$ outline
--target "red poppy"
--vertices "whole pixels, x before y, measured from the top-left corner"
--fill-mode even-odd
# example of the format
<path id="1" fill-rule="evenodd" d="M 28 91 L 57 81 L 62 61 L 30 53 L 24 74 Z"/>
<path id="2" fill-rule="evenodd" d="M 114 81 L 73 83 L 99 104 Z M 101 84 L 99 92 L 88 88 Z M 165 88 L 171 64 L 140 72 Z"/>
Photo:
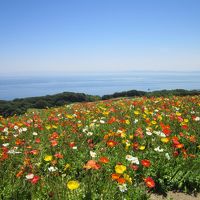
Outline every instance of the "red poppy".
<path id="1" fill-rule="evenodd" d="M 57 132 L 53 132 L 51 135 L 50 139 L 53 139 L 51 140 L 59 138 L 59 136 Z"/>
<path id="2" fill-rule="evenodd" d="M 69 145 L 72 149 L 75 145 L 75 142 L 70 142 Z"/>
<path id="3" fill-rule="evenodd" d="M 8 159 L 8 155 L 7 151 L 8 153 L 8 148 L 4 147 L 2 147 L 2 152 L 3 150 L 1 157 L 0 158 L 1 160 L 5 160 Z"/>
<path id="4" fill-rule="evenodd" d="M 56 158 L 61 158 L 59 159 L 63 158 L 63 155 L 61 153 L 57 153 L 54 155 Z"/>
<path id="5" fill-rule="evenodd" d="M 179 153 L 178 151 L 174 151 L 173 154 L 174 157 L 176 157 L 180 154 Z"/>
<path id="6" fill-rule="evenodd" d="M 162 130 L 165 135 L 168 136 L 170 135 L 171 131 L 169 128 L 163 128 Z"/>
<path id="7" fill-rule="evenodd" d="M 40 138 L 36 138 L 35 141 L 36 143 L 40 143 L 41 142 Z"/>
<path id="8" fill-rule="evenodd" d="M 0 158 L 1 160 L 5 160 L 8 159 L 8 154 L 5 152 L 3 152 Z"/>
<path id="9" fill-rule="evenodd" d="M 188 126 L 186 125 L 182 125 L 182 129 L 187 130 L 188 130 Z"/>
<path id="10" fill-rule="evenodd" d="M 132 144 L 133 148 L 133 149 L 137 150 L 139 146 L 140 145 L 136 142 Z"/>
<path id="11" fill-rule="evenodd" d="M 51 142 L 51 146 L 54 146 L 52 147 L 57 146 L 58 142 L 57 140 L 51 140 L 53 141 L 49 141 Z"/>
<path id="12" fill-rule="evenodd" d="M 88 139 L 87 142 L 88 144 L 93 143 L 93 140 L 92 139 Z"/>
<path id="13" fill-rule="evenodd" d="M 145 183 L 146 183 L 147 187 L 151 188 L 155 187 L 155 183 L 153 179 L 150 177 L 148 177 L 144 179 Z"/>
<path id="14" fill-rule="evenodd" d="M 35 184 L 39 181 L 40 177 L 36 175 L 36 176 L 33 177 L 33 179 L 31 179 L 31 183 L 34 184 Z"/>
<path id="15" fill-rule="evenodd" d="M 178 142 L 179 138 L 176 136 L 175 135 L 172 139 L 173 144 L 175 145 L 179 144 L 179 140 Z"/>
<path id="16" fill-rule="evenodd" d="M 145 167 L 150 167 L 151 163 L 149 160 L 145 159 L 143 160 L 141 160 L 141 164 Z"/>
<path id="17" fill-rule="evenodd" d="M 36 155 L 40 152 L 37 150 L 32 150 L 31 149 L 30 154 Z"/>
<path id="18" fill-rule="evenodd" d="M 137 171 L 139 167 L 138 165 L 131 164 L 130 167 L 132 169 L 135 171 Z"/>
<path id="19" fill-rule="evenodd" d="M 116 120 L 116 118 L 115 117 L 111 117 L 108 121 L 108 124 L 111 124 L 115 122 Z"/>

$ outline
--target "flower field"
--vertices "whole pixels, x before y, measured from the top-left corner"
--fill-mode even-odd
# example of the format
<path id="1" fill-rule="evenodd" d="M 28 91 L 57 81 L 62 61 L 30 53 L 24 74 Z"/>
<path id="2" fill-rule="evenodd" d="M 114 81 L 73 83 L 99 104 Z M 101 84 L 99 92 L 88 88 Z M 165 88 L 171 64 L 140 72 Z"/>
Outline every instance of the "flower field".
<path id="1" fill-rule="evenodd" d="M 56 108 L 41 110 L 30 110 L 25 115 L 6 118 L 0 117 L 0 199 L 63 199 L 76 200 L 83 199 L 88 200 L 105 199 L 148 199 L 151 192 L 164 193 L 170 190 L 180 190 L 184 192 L 200 192 L 200 186 L 200 101 L 200 96 L 185 96 L 187 97 L 147 98 L 117 99 L 87 103 L 78 103 Z"/>

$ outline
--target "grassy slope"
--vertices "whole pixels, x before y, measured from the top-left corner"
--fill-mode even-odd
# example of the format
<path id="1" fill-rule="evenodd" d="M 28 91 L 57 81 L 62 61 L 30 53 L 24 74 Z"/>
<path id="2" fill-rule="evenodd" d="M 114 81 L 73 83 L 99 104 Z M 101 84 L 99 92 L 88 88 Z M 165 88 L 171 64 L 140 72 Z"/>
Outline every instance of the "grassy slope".
<path id="1" fill-rule="evenodd" d="M 200 173 L 199 169 L 200 161 L 199 155 L 200 141 L 199 135 L 200 129 L 198 118 L 200 114 L 200 96 L 187 96 L 183 97 L 157 98 L 117 99 L 87 103 L 78 103 L 57 108 L 38 110 L 31 110 L 26 114 L 5 119 L 1 118 L 0 126 L 1 136 L 1 162 L 0 177 L 1 181 L 0 194 L 1 199 L 47 199 L 51 197 L 55 199 L 119 199 L 123 197 L 127 199 L 147 199 L 146 191 L 151 191 L 164 193 L 173 188 L 187 192 L 198 192 L 200 188 Z M 77 180 L 80 184 L 79 188 L 72 191 L 65 185 L 71 180 Z M 139 164 L 127 159 L 127 154 L 138 158 Z M 155 184 L 151 189 L 147 181 L 148 176 L 152 178 Z M 27 180 L 26 175 L 34 174 L 34 179 Z M 119 173 L 116 167 L 120 165 L 124 170 Z M 107 157 L 108 163 L 102 162 L 102 157 Z M 92 166 L 87 165 L 89 160 L 95 161 Z M 127 188 L 126 192 L 119 191 L 122 186 Z M 113 174 L 118 174 L 118 179 L 113 180 Z M 91 151 L 95 153 L 95 157 L 91 156 Z"/>

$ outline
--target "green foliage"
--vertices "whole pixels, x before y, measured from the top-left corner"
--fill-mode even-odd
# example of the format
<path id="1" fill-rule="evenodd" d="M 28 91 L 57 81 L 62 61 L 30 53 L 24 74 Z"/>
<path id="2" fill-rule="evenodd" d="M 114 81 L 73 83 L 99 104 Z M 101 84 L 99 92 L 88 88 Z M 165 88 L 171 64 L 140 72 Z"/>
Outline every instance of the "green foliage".
<path id="1" fill-rule="evenodd" d="M 179 96 L 188 96 L 199 95 L 200 91 L 196 90 L 189 90 L 178 89 L 174 90 L 164 90 L 148 92 L 134 90 L 119 92 L 109 95 L 105 95 L 101 97 L 98 96 L 88 95 L 81 93 L 65 92 L 53 95 L 42 96 L 40 97 L 18 98 L 11 101 L 8 101 L 0 100 L 0 115 L 4 116 L 5 117 L 16 115 L 24 114 L 29 108 L 34 108 L 43 109 L 49 107 L 53 107 L 62 106 L 70 103 L 79 102 L 91 102 L 101 100 L 106 100 L 114 98 L 125 97 L 140 97 L 144 96 L 149 98 L 152 97 L 159 97 L 164 96 L 162 97 Z"/>
<path id="2" fill-rule="evenodd" d="M 162 97 L 173 96 L 188 96 L 199 95 L 200 93 L 200 91 L 198 90 L 188 90 L 180 89 L 177 89 L 173 90 L 164 90 L 148 92 L 134 90 L 119 92 L 109 95 L 104 95 L 102 98 L 102 100 L 105 100 L 113 98 L 122 97 L 139 97 L 143 96 L 150 97 L 159 97 L 164 96 Z"/>
<path id="3" fill-rule="evenodd" d="M 64 92 L 54 95 L 50 95 L 38 97 L 20 98 L 15 99 L 12 101 L 6 101 L 0 100 L 0 115 L 6 117 L 14 115 L 18 115 L 23 114 L 30 108 L 34 108 L 43 109 L 49 107 L 63 106 L 64 105 L 75 102 L 88 102 L 95 101 L 100 99 L 100 97 L 98 96 L 87 95 L 83 93 Z"/>

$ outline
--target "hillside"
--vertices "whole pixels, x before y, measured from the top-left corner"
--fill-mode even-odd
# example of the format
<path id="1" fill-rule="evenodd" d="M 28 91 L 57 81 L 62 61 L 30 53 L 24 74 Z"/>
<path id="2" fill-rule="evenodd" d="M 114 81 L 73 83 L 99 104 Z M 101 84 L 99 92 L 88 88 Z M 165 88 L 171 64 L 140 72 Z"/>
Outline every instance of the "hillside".
<path id="1" fill-rule="evenodd" d="M 151 193 L 160 193 L 164 194 L 168 191 L 174 190 L 197 194 L 200 190 L 200 159 L 199 155 L 200 147 L 200 96 L 194 96 L 146 97 L 132 98 L 114 99 L 101 101 L 76 103 L 56 108 L 30 110 L 23 115 L 6 118 L 0 117 L 0 143 L 1 147 L 0 154 L 0 199 L 6 199 L 81 199 L 148 199 Z"/>
<path id="2" fill-rule="evenodd" d="M 32 108 L 39 108 L 39 109 L 55 107 L 61 106 L 76 102 L 91 102 L 101 100 L 106 100 L 121 97 L 140 97 L 144 96 L 149 97 L 155 97 L 166 96 L 164 97 L 173 96 L 185 96 L 189 95 L 191 96 L 196 95 L 200 95 L 200 91 L 198 90 L 191 90 L 177 89 L 175 90 L 167 90 L 153 91 L 149 92 L 133 90 L 127 91 L 117 92 L 113 94 L 100 96 L 90 95 L 82 93 L 66 92 L 50 95 L 36 97 L 18 98 L 9 101 L 1 100 L 0 101 L 0 114 L 4 117 L 23 114 L 29 109 Z"/>

